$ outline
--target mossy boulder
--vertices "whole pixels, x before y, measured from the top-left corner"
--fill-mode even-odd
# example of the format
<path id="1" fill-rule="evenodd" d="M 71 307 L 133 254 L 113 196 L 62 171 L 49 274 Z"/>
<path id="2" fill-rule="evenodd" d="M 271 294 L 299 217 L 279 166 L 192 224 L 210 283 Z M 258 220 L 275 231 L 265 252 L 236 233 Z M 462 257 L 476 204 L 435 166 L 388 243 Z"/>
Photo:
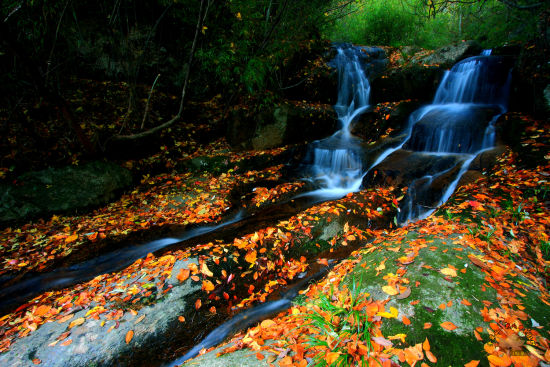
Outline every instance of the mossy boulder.
<path id="1" fill-rule="evenodd" d="M 37 217 L 50 215 L 54 213 L 63 213 L 74 212 L 80 209 L 102 205 L 114 199 L 121 191 L 132 183 L 132 177 L 130 171 L 111 162 L 96 161 L 79 166 L 70 166 L 58 169 L 52 168 L 40 171 L 35 171 L 24 174 L 17 179 L 14 185 L 0 185 L 0 223 L 5 223 Z"/>

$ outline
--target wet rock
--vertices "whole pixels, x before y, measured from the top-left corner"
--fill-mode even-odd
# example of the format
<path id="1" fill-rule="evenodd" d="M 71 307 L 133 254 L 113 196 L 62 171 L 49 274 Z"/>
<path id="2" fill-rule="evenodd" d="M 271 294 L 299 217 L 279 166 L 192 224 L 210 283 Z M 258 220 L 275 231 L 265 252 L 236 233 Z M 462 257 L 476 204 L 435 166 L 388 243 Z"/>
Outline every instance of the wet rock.
<path id="1" fill-rule="evenodd" d="M 373 168 L 363 180 L 363 185 L 368 187 L 368 185 L 399 186 L 407 185 L 414 180 L 427 175 L 432 175 L 447 170 L 452 167 L 456 166 L 460 158 L 456 155 L 450 155 L 441 156 L 404 150 L 398 150 L 390 155 L 382 162 Z"/>
<path id="2" fill-rule="evenodd" d="M 376 105 L 369 111 L 361 115 L 352 123 L 351 132 L 356 136 L 368 142 L 374 142 L 379 140 L 390 128 L 393 131 L 400 131 L 405 128 L 410 115 L 414 111 L 420 106 L 420 102 L 408 100 L 392 103 L 388 103 Z"/>
<path id="3" fill-rule="evenodd" d="M 329 135 L 336 129 L 336 119 L 332 106 L 326 105 L 312 105 L 288 102 L 272 107 L 267 107 L 259 111 L 244 109 L 236 109 L 229 115 L 227 139 L 234 149 L 251 149 L 260 150 L 283 146 L 289 144 L 315 140 Z"/>
<path id="4" fill-rule="evenodd" d="M 475 159 L 471 163 L 468 170 L 484 172 L 492 169 L 497 162 L 497 158 L 506 152 L 506 146 L 499 145 L 491 149 L 484 151 L 477 155 Z"/>
<path id="5" fill-rule="evenodd" d="M 435 65 L 445 68 L 450 68 L 456 63 L 468 57 L 478 55 L 482 52 L 482 47 L 474 41 L 465 41 L 452 45 L 448 45 L 440 48 L 430 55 L 419 58 L 413 58 L 412 62 L 420 64 Z"/>
<path id="6" fill-rule="evenodd" d="M 128 170 L 110 162 L 101 162 L 97 161 L 80 166 L 70 166 L 59 169 L 52 168 L 40 171 L 29 172 L 17 178 L 15 185 L 0 185 L 0 223 L 4 223 L 59 213 L 75 212 L 77 210 L 102 205 L 114 199 L 121 191 L 132 183 L 132 176 Z"/>
<path id="7" fill-rule="evenodd" d="M 70 323 L 80 317 L 85 317 L 87 309 L 75 313 L 73 318 L 63 323 L 53 322 L 47 323 L 31 334 L 13 343 L 9 351 L 0 356 L 0 365 L 18 367 L 34 365 L 32 359 L 39 358 L 44 366 L 106 366 L 121 365 L 144 366 L 150 365 L 159 360 L 158 351 L 173 346 L 173 340 L 186 330 L 178 320 L 179 315 L 189 315 L 194 310 L 193 301 L 201 288 L 199 283 L 189 279 L 183 283 L 178 281 L 176 277 L 177 273 L 172 272 L 172 278 L 167 282 L 174 287 L 166 295 L 158 294 L 154 304 L 141 308 L 135 317 L 127 308 L 119 320 L 108 320 L 101 327 L 101 321 L 88 318 L 82 325 L 70 329 L 71 335 L 51 346 L 61 334 L 67 331 Z M 175 262 L 174 269 L 186 268 L 189 262 L 198 263 L 196 259 Z M 134 333 L 130 343 L 125 343 L 126 335 L 131 329 Z M 70 344 L 63 346 L 68 340 L 73 340 Z"/>

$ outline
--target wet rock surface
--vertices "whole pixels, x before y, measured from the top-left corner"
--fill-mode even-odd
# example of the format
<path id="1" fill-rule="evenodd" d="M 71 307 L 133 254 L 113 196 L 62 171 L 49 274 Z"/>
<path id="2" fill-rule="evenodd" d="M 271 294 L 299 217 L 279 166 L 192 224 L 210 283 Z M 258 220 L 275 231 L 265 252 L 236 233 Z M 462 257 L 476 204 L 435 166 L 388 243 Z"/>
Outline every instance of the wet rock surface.
<path id="1" fill-rule="evenodd" d="M 50 215 L 54 213 L 65 213 L 105 204 L 114 198 L 132 183 L 132 177 L 129 171 L 111 162 L 101 162 L 97 161 L 80 166 L 71 166 L 59 169 L 51 169 L 26 173 L 18 178 L 15 185 L 9 186 L 5 185 L 0 186 L 1 203 L 0 208 L 0 224 L 41 216 Z"/>

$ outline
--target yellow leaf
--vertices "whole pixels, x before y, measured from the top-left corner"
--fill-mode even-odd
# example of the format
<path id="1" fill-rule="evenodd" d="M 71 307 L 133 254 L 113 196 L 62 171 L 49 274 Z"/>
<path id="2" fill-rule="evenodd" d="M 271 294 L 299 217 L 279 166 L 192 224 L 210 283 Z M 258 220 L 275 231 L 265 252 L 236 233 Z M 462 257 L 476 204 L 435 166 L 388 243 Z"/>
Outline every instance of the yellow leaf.
<path id="1" fill-rule="evenodd" d="M 70 329 L 76 326 L 82 325 L 85 321 L 85 318 L 81 317 L 79 318 L 74 320 L 70 323 L 68 328 Z"/>
<path id="2" fill-rule="evenodd" d="M 382 289 L 386 294 L 391 295 L 395 295 L 399 293 L 397 290 L 394 286 L 386 285 L 388 286 L 383 286 Z"/>
<path id="3" fill-rule="evenodd" d="M 448 276 L 455 277 L 457 276 L 457 274 L 456 270 L 449 268 L 443 268 L 445 269 L 441 269 L 441 273 Z"/>
<path id="4" fill-rule="evenodd" d="M 214 275 L 209 269 L 206 264 L 207 263 L 203 263 L 201 267 L 201 273 L 209 277 L 212 277 Z"/>

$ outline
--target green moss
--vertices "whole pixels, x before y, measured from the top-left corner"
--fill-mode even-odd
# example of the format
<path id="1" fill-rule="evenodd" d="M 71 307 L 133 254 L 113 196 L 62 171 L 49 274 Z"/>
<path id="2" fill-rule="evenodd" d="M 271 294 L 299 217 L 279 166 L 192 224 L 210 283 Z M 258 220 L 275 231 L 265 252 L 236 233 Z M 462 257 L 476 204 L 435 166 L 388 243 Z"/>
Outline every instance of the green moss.
<path id="1" fill-rule="evenodd" d="M 363 256 L 363 260 L 346 278 L 346 283 L 360 280 L 362 288 L 375 299 L 390 299 L 385 308 L 394 307 L 400 311 L 398 319 L 383 319 L 382 332 L 385 337 L 402 333 L 407 335 L 405 345 L 395 339 L 394 345 L 401 348 L 414 345 L 428 339 L 438 360 L 437 366 L 449 366 L 462 365 L 474 359 L 482 361 L 480 365 L 487 365 L 483 344 L 475 338 L 473 331 L 477 326 L 487 327 L 479 311 L 485 307 L 484 300 L 497 304 L 497 292 L 488 286 L 483 287 L 485 280 L 485 274 L 467 259 L 469 253 L 478 254 L 478 252 L 452 243 L 459 236 L 450 236 L 444 240 L 432 236 L 420 235 L 414 232 L 408 234 L 401 242 L 385 243 L 380 244 L 377 249 Z M 426 240 L 428 246 L 419 250 L 414 262 L 406 266 L 407 271 L 400 279 L 408 279 L 411 293 L 407 298 L 399 300 L 382 292 L 381 287 L 388 283 L 382 278 L 389 273 L 396 274 L 399 267 L 397 259 L 405 255 L 409 247 L 407 243 L 420 237 Z M 448 267 L 454 267 L 459 270 L 466 268 L 465 274 L 458 270 L 457 276 L 448 280 L 439 270 Z M 455 331 L 444 330 L 440 325 L 445 321 L 450 321 L 458 327 Z M 401 321 L 402 316 L 406 316 L 411 320 L 411 325 L 404 325 Z M 377 273 L 376 269 L 385 258 L 385 268 Z M 438 305 L 447 304 L 452 300 L 452 305 L 441 310 Z M 465 299 L 472 303 L 468 307 L 460 302 Z M 426 322 L 432 323 L 431 329 L 423 329 Z M 386 247 L 400 247 L 399 251 L 390 251 Z M 488 334 L 482 334 L 484 341 L 488 340 Z M 412 306 L 411 301 L 420 301 Z"/>

